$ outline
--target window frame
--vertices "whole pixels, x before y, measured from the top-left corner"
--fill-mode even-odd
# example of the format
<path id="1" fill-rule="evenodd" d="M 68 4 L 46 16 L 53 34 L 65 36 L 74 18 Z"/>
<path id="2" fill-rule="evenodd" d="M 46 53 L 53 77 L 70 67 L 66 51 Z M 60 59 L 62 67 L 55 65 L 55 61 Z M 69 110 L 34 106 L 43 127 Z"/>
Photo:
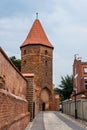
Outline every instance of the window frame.
<path id="1" fill-rule="evenodd" d="M 87 74 L 87 67 L 84 67 L 83 70 L 84 70 L 84 74 Z"/>

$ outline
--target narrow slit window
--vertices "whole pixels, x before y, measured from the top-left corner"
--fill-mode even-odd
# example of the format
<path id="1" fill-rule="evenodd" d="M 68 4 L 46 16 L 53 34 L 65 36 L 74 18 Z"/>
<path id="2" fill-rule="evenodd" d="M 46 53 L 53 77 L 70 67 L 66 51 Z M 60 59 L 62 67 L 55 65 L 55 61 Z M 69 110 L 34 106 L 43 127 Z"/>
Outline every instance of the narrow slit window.
<path id="1" fill-rule="evenodd" d="M 24 56 L 26 54 L 26 50 L 24 50 Z"/>
<path id="2" fill-rule="evenodd" d="M 84 73 L 87 73 L 87 67 L 84 67 Z"/>
<path id="3" fill-rule="evenodd" d="M 45 65 L 47 66 L 47 61 L 45 61 Z"/>
<path id="4" fill-rule="evenodd" d="M 48 53 L 47 49 L 46 51 L 45 49 L 45 55 L 49 54 Z"/>
<path id="5" fill-rule="evenodd" d="M 85 87 L 87 90 L 87 81 L 85 81 Z"/>
<path id="6" fill-rule="evenodd" d="M 24 60 L 24 65 L 26 65 L 26 60 Z"/>

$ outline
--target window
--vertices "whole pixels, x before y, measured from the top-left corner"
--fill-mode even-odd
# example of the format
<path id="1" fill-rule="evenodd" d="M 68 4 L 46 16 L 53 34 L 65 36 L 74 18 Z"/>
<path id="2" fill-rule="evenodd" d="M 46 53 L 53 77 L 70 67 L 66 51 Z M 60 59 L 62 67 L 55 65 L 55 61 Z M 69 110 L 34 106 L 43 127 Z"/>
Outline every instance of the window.
<path id="1" fill-rule="evenodd" d="M 87 73 L 87 67 L 84 67 L 84 73 Z"/>
<path id="2" fill-rule="evenodd" d="M 49 54 L 48 53 L 47 49 L 46 51 L 45 49 L 45 55 Z"/>
<path id="3" fill-rule="evenodd" d="M 76 74 L 76 66 L 75 68 L 75 76 Z"/>
<path id="4" fill-rule="evenodd" d="M 85 87 L 87 90 L 87 81 L 85 81 Z"/>
<path id="5" fill-rule="evenodd" d="M 47 66 L 47 61 L 45 61 L 45 65 Z"/>
<path id="6" fill-rule="evenodd" d="M 26 54 L 26 50 L 24 50 L 24 56 Z"/>
<path id="7" fill-rule="evenodd" d="M 26 60 L 24 60 L 24 66 L 26 64 Z"/>
<path id="8" fill-rule="evenodd" d="M 46 75 L 47 77 L 47 73 L 46 71 Z"/>

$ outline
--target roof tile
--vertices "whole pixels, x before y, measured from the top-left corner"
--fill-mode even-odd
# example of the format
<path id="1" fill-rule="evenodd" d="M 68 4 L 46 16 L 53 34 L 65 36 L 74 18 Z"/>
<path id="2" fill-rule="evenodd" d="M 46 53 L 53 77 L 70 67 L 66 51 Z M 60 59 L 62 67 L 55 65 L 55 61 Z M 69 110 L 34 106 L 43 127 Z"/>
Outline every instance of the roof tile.
<path id="1" fill-rule="evenodd" d="M 36 19 L 33 24 L 27 37 L 21 46 L 21 47 L 31 44 L 39 44 L 53 48 L 52 44 L 50 42 L 47 37 L 41 24 L 39 20 L 37 19 Z"/>

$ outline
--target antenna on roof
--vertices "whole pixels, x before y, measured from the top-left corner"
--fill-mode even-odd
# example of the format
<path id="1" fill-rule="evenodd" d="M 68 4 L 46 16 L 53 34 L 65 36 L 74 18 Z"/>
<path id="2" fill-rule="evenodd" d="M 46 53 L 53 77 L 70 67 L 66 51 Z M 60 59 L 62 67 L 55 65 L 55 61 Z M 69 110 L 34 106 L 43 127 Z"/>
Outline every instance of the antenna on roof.
<path id="1" fill-rule="evenodd" d="M 81 60 L 82 58 L 83 57 L 78 57 L 79 54 L 75 54 L 74 57 L 76 60 Z"/>
<path id="2" fill-rule="evenodd" d="M 36 14 L 36 19 L 38 19 L 38 11 Z"/>
<path id="3" fill-rule="evenodd" d="M 76 54 L 75 53 L 74 58 L 77 59 L 77 56 L 80 54 Z"/>

